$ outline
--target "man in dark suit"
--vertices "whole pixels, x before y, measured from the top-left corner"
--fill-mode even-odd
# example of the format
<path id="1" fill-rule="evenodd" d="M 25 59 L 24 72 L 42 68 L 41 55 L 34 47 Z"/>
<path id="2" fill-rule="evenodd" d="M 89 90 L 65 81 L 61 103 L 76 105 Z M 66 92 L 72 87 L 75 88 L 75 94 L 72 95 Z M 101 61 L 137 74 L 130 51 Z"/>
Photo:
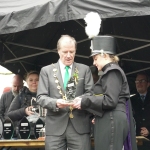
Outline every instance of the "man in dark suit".
<path id="1" fill-rule="evenodd" d="M 147 74 L 143 73 L 138 73 L 135 81 L 137 92 L 137 94 L 131 97 L 131 101 L 132 105 L 134 118 L 136 123 L 136 135 L 139 136 L 143 136 L 147 138 L 150 138 L 150 91 L 149 93 L 148 89 L 150 83 L 149 82 L 149 78 Z M 149 150 L 150 143 L 149 146 L 147 147 Z M 143 149 L 146 150 L 146 149 L 147 148 Z M 139 147 L 138 149 L 140 149 Z"/>
<path id="2" fill-rule="evenodd" d="M 15 75 L 12 80 L 12 86 L 10 90 L 11 91 L 5 92 L 3 93 L 0 100 L 0 117 L 3 121 L 7 116 L 7 112 L 12 101 L 17 94 L 18 96 L 19 91 L 23 86 L 23 78 L 19 75 Z"/>
<path id="3" fill-rule="evenodd" d="M 39 82 L 38 86 L 37 97 L 37 101 L 42 107 L 47 108 L 46 125 L 46 131 L 45 150 L 66 150 L 68 147 L 68 150 L 90 150 L 91 145 L 90 138 L 90 113 L 84 110 L 80 110 L 74 109 L 68 105 L 72 105 L 65 101 L 66 97 L 66 85 L 65 87 L 67 69 L 64 68 L 68 68 L 69 78 L 72 77 L 76 80 L 76 97 L 85 94 L 90 94 L 90 90 L 93 85 L 93 80 L 91 72 L 88 66 L 74 62 L 74 59 L 76 51 L 76 42 L 74 38 L 67 35 L 63 35 L 59 40 L 57 44 L 57 48 L 60 58 L 57 63 L 44 67 L 41 69 Z M 68 87 L 73 85 L 68 83 Z"/>

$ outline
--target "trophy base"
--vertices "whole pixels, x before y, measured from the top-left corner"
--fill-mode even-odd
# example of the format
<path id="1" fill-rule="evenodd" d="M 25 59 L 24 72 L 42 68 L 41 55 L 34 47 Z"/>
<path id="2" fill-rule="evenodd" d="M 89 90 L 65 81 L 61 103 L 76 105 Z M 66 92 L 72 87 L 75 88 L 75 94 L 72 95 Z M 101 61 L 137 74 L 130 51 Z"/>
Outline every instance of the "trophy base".
<path id="1" fill-rule="evenodd" d="M 65 100 L 65 103 L 73 103 L 74 100 Z"/>

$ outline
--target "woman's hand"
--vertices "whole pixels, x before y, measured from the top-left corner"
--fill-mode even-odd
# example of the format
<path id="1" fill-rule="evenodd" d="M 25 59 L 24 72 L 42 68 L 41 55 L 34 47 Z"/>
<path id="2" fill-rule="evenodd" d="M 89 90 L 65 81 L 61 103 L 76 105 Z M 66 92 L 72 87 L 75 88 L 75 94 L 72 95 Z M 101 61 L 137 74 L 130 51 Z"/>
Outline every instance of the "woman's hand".
<path id="1" fill-rule="evenodd" d="M 73 104 L 72 105 L 73 108 L 81 109 L 81 102 L 82 98 L 78 97 L 77 96 L 74 100 Z"/>
<path id="2" fill-rule="evenodd" d="M 27 116 L 34 114 L 34 112 L 32 110 L 33 106 L 30 106 L 26 108 L 25 111 L 26 115 L 29 115 Z"/>

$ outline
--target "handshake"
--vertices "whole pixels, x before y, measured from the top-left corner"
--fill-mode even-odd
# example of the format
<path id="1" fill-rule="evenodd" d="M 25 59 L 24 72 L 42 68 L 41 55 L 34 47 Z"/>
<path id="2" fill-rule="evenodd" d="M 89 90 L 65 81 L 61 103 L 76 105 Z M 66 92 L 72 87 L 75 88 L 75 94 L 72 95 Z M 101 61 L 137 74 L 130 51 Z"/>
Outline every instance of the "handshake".
<path id="1" fill-rule="evenodd" d="M 76 97 L 73 101 L 69 102 L 67 101 L 62 99 L 58 99 L 56 102 L 57 107 L 60 108 L 64 108 L 70 106 L 73 108 L 80 109 L 81 109 L 81 102 L 82 98 L 80 97 Z"/>

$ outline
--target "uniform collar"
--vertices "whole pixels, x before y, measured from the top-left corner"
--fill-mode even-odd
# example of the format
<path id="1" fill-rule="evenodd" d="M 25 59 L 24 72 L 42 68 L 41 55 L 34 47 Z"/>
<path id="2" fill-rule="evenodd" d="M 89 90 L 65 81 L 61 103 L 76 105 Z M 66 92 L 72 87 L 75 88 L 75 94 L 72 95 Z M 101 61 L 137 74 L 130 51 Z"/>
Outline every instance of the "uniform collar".
<path id="1" fill-rule="evenodd" d="M 119 65 L 118 64 L 114 62 L 111 62 L 107 64 L 102 68 L 103 73 L 108 67 L 109 67 L 115 64 L 115 65 Z"/>

